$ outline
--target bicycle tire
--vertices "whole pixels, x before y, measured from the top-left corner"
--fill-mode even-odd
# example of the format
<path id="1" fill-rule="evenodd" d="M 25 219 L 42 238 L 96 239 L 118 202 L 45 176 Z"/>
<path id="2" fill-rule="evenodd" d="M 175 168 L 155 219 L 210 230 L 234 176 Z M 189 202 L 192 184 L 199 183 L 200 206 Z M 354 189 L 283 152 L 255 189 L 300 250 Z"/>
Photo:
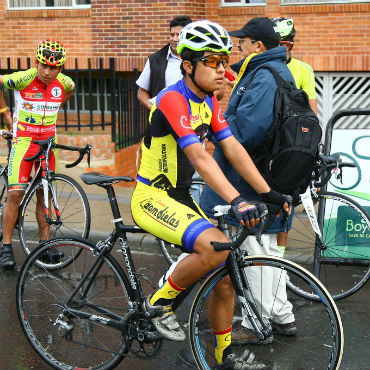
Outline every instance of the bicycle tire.
<path id="1" fill-rule="evenodd" d="M 306 370 L 307 366 L 312 370 L 320 370 L 324 369 L 333 370 L 339 369 L 343 351 L 343 329 L 341 319 L 334 301 L 321 282 L 306 270 L 294 263 L 277 257 L 263 256 L 248 256 L 244 259 L 247 276 L 250 269 L 275 268 L 278 274 L 285 274 L 285 270 L 291 276 L 313 286 L 322 300 L 315 302 L 304 299 L 287 290 L 287 298 L 293 305 L 293 311 L 299 333 L 294 336 L 283 336 L 273 332 L 273 343 L 261 345 L 249 344 L 233 344 L 233 336 L 231 332 L 231 348 L 238 358 L 246 349 L 255 354 L 255 360 L 259 363 L 264 363 L 267 369 L 285 369 Z M 199 290 L 195 298 L 190 312 L 189 329 L 189 337 L 193 355 L 199 369 L 204 370 L 213 369 L 215 365 L 213 339 L 210 322 L 211 315 L 208 307 L 215 285 L 228 274 L 226 267 L 222 267 L 208 277 Z M 225 327 L 232 326 L 233 331 L 240 329 L 243 316 L 241 305 L 239 301 L 235 298 L 235 305 L 233 322 L 225 323 Z M 223 303 L 217 298 L 219 304 Z"/>
<path id="2" fill-rule="evenodd" d="M 3 212 L 7 198 L 8 189 L 8 185 L 7 168 L 0 165 L 0 240 L 2 240 L 3 236 Z"/>
<path id="3" fill-rule="evenodd" d="M 57 238 L 49 241 L 33 250 L 24 263 L 19 274 L 16 289 L 16 300 L 18 317 L 24 333 L 33 348 L 40 357 L 53 368 L 63 370 L 75 368 L 86 368 L 98 370 L 105 370 L 112 369 L 120 363 L 127 353 L 131 344 L 130 339 L 117 329 L 103 323 L 113 317 L 109 314 L 95 308 L 101 308 L 123 319 L 132 306 L 132 293 L 128 279 L 115 259 L 109 254 L 105 255 L 100 270 L 95 269 L 90 278 L 83 288 L 88 290 L 87 296 L 83 297 L 82 292 L 74 297 L 69 306 L 86 312 L 90 315 L 96 315 L 96 321 L 91 321 L 63 311 L 62 305 L 95 260 L 98 250 L 92 242 L 79 238 Z M 80 256 L 73 263 L 58 270 L 50 270 L 38 267 L 37 259 L 49 248 L 60 248 L 81 249 Z"/>
<path id="4" fill-rule="evenodd" d="M 76 236 L 87 238 L 89 234 L 91 220 L 91 216 L 89 204 L 87 197 L 81 186 L 73 179 L 68 176 L 61 174 L 52 174 L 49 186 L 53 185 L 56 195 L 62 222 L 60 225 L 50 225 L 50 234 L 49 238 L 55 237 Z M 41 179 L 35 182 L 25 196 L 20 206 L 18 225 L 18 231 L 21 245 L 27 256 L 32 250 L 39 245 L 39 226 L 36 219 L 37 190 L 42 190 L 42 184 Z M 72 261 L 71 256 L 67 256 L 54 263 L 45 263 L 39 262 L 43 267 L 54 268 L 59 268 Z M 49 209 L 51 219 L 56 219 L 55 210 L 52 204 Z M 48 225 L 43 213 L 43 220 L 41 226 Z"/>
<path id="5" fill-rule="evenodd" d="M 317 194 L 315 209 L 316 217 L 320 211 L 325 215 L 323 223 L 319 225 L 325 250 L 322 250 L 306 213 L 301 205 L 296 207 L 294 214 L 292 228 L 288 234 L 284 257 L 301 265 L 318 277 L 335 300 L 343 299 L 355 293 L 367 282 L 370 271 L 370 252 L 368 235 L 370 228 L 370 218 L 364 208 L 352 199 L 342 194 L 330 192 L 321 192 Z M 288 281 L 287 286 L 296 293 L 308 299 L 319 299 L 313 290 L 306 291 Z M 362 228 L 363 232 L 354 237 L 355 234 L 350 232 L 351 228 Z M 315 256 L 315 250 L 321 253 Z"/>

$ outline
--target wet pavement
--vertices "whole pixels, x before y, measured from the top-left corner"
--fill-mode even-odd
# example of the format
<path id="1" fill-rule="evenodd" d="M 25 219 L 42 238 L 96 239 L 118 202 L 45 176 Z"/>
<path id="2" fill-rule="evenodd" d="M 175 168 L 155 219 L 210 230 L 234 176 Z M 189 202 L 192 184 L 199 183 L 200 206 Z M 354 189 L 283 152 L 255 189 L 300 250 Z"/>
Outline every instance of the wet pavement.
<path id="1" fill-rule="evenodd" d="M 18 270 L 25 258 L 18 242 L 14 241 L 17 265 L 15 270 L 11 271 L 0 269 L 0 370 L 51 369 L 38 356 L 32 349 L 23 333 L 17 318 L 15 300 L 15 292 Z M 345 340 L 343 360 L 339 370 L 370 370 L 370 283 L 353 296 L 337 303 L 343 321 Z M 131 353 L 116 369 L 130 369 L 143 370 L 154 369 L 158 370 L 181 369 L 189 369 L 191 368 L 177 358 L 177 353 L 191 353 L 187 343 L 180 343 L 164 341 L 162 348 L 155 356 L 145 359 L 137 359 Z M 163 257 L 157 253 L 154 238 L 142 235 L 129 235 L 129 241 L 133 246 L 136 268 L 148 267 L 152 270 L 144 273 L 155 285 L 164 270 Z M 88 195 L 92 212 L 92 239 L 100 238 L 108 233 L 113 228 L 110 222 L 110 215 L 104 190 L 93 187 L 83 186 Z M 132 189 L 115 187 L 124 220 L 130 220 L 129 209 L 129 201 Z M 180 320 L 186 322 L 186 313 L 190 308 L 190 299 L 186 299 L 179 313 Z M 147 281 L 143 279 L 143 285 L 147 293 L 153 289 Z M 114 255 L 121 262 L 122 256 Z M 306 335 L 303 331 L 298 335 Z M 310 369 L 309 363 L 306 370 Z"/>

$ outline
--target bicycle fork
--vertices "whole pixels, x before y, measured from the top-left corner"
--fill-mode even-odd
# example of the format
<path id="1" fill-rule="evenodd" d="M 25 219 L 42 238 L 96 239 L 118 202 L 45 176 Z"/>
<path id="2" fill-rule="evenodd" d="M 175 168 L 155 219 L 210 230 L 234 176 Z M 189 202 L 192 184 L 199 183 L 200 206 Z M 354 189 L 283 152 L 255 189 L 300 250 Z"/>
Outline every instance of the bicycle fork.
<path id="1" fill-rule="evenodd" d="M 50 178 L 46 178 L 47 169 L 48 167 L 47 159 L 44 155 L 40 156 L 41 160 L 41 179 L 43 191 L 44 203 L 44 209 L 46 221 L 49 225 L 55 224 L 53 225 L 61 225 L 61 216 L 54 187 L 52 182 Z M 49 203 L 49 189 L 51 193 L 51 200 L 55 211 L 56 219 L 52 219 L 50 216 Z"/>
<path id="2" fill-rule="evenodd" d="M 255 302 L 244 270 L 237 261 L 237 256 L 231 251 L 226 261 L 226 264 L 235 292 L 242 307 L 243 316 L 245 315 L 248 319 L 254 330 L 258 338 L 262 341 L 268 338 L 272 333 L 272 329 L 270 323 L 264 319 L 259 311 Z"/>

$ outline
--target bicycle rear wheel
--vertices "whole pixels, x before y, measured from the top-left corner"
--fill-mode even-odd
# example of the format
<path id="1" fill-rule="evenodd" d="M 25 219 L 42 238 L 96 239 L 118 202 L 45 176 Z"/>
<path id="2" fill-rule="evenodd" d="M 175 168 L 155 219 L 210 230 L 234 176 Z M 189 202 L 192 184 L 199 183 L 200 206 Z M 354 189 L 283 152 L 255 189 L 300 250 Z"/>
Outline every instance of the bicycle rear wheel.
<path id="1" fill-rule="evenodd" d="M 39 197 L 43 203 L 42 184 L 41 180 L 37 181 L 26 194 L 24 199 L 20 207 L 18 227 L 20 242 L 27 256 L 36 247 L 39 245 L 40 236 L 39 229 L 50 227 L 49 237 L 80 236 L 87 239 L 89 233 L 91 220 L 90 209 L 87 197 L 80 185 L 73 179 L 65 175 L 59 174 L 53 174 L 49 186 L 49 197 L 51 200 L 51 186 L 54 189 L 61 216 L 61 220 L 56 224 L 49 225 L 46 221 L 45 214 L 43 214 L 39 225 L 36 218 L 36 213 L 37 197 Z M 54 206 L 50 200 L 49 213 L 49 217 L 55 220 L 57 219 Z M 61 267 L 65 260 L 58 262 L 58 267 Z"/>
<path id="2" fill-rule="evenodd" d="M 233 322 L 222 322 L 225 328 L 232 326 L 231 341 L 231 348 L 238 358 L 247 349 L 254 354 L 256 362 L 264 364 L 266 369 L 320 370 L 324 369 L 335 370 L 339 368 L 343 351 L 343 331 L 340 316 L 333 300 L 323 286 L 315 277 L 298 265 L 280 258 L 265 256 L 246 256 L 245 261 L 245 269 L 247 277 L 251 271 L 268 268 L 273 268 L 277 287 L 287 273 L 301 285 L 309 285 L 315 289 L 321 300 L 316 302 L 303 299 L 287 290 L 287 299 L 278 303 L 276 299 L 275 288 L 270 292 L 273 298 L 272 307 L 276 310 L 279 303 L 278 312 L 282 312 L 289 302 L 293 305 L 293 311 L 298 330 L 298 334 L 294 336 L 283 336 L 273 331 L 273 341 L 269 344 L 233 344 L 233 333 L 243 327 L 243 310 L 239 301 L 236 297 Z M 220 320 L 209 307 L 212 300 L 222 307 L 223 303 L 213 290 L 217 283 L 229 274 L 224 266 L 206 280 L 196 296 L 190 313 L 189 334 L 192 351 L 198 367 L 203 370 L 213 369 L 215 366 L 213 338 L 210 321 L 215 319 Z M 268 294 L 264 291 L 253 293 L 259 312 L 264 304 L 264 297 Z M 263 287 L 265 274 L 261 274 L 261 282 Z M 277 317 L 269 318 L 279 324 Z"/>
<path id="3" fill-rule="evenodd" d="M 34 250 L 27 258 L 19 274 L 16 291 L 16 300 L 18 317 L 24 333 L 31 345 L 41 358 L 54 368 L 62 370 L 80 368 L 100 370 L 112 369 L 119 363 L 126 354 L 131 344 L 124 334 L 106 323 L 111 319 L 119 320 L 124 318 L 131 306 L 132 297 L 129 283 L 116 260 L 110 255 L 104 256 L 100 268 L 95 268 L 87 280 L 68 305 L 74 309 L 87 313 L 89 318 L 95 317 L 95 320 L 82 318 L 68 312 L 63 306 L 83 277 L 96 259 L 97 250 L 94 244 L 80 238 L 65 238 L 51 240 Z M 69 265 L 53 271 L 38 267 L 37 260 L 48 248 L 62 248 L 65 253 L 68 249 L 72 255 L 80 254 L 79 258 Z M 77 249 L 80 253 L 72 252 Z"/>
<path id="4" fill-rule="evenodd" d="M 313 199 L 316 216 L 319 220 L 319 213 L 324 221 L 319 225 L 322 235 L 322 243 L 316 236 L 308 217 L 302 205 L 297 206 L 294 213 L 292 228 L 289 232 L 284 257 L 301 265 L 318 277 L 335 300 L 343 299 L 356 292 L 367 282 L 370 271 L 370 246 L 369 241 L 370 219 L 364 208 L 350 198 L 341 194 L 329 192 L 317 193 L 317 199 Z M 312 289 L 307 290 L 292 283 L 287 282 L 290 289 L 308 299 L 319 299 Z"/>
<path id="5" fill-rule="evenodd" d="M 0 165 L 0 240 L 2 240 L 3 236 L 3 212 L 7 198 L 7 192 L 8 192 L 7 188 L 8 184 L 7 171 L 6 167 L 4 167 Z"/>

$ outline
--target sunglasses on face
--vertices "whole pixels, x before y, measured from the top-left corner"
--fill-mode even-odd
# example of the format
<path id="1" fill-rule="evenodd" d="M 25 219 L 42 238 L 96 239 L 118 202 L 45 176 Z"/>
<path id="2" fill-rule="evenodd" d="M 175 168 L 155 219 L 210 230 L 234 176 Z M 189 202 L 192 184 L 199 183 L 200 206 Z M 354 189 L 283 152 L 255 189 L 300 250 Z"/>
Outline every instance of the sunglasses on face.
<path id="1" fill-rule="evenodd" d="M 195 59 L 193 60 L 196 61 L 201 61 L 205 64 L 203 65 L 209 66 L 213 68 L 218 68 L 221 63 L 223 67 L 226 68 L 229 62 L 229 57 L 226 55 L 220 55 L 214 54 L 216 55 L 210 55 L 203 57 Z"/>
<path id="2" fill-rule="evenodd" d="M 42 51 L 42 55 L 47 58 L 54 57 L 56 59 L 61 59 L 63 57 L 64 53 L 61 51 L 52 51 L 48 49 L 43 49 Z"/>

